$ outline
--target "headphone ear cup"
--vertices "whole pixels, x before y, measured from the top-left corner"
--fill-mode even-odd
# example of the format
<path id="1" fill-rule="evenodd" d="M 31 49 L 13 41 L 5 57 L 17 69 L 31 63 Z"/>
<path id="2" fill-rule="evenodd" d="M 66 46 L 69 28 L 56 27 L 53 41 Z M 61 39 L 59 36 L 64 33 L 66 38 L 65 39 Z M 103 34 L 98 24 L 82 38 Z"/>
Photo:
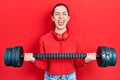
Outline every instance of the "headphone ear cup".
<path id="1" fill-rule="evenodd" d="M 67 40 L 68 36 L 68 33 L 64 33 L 63 36 L 63 40 Z"/>
<path id="2" fill-rule="evenodd" d="M 62 35 L 57 34 L 56 36 L 55 34 L 56 39 L 58 40 L 62 40 Z"/>
<path id="3" fill-rule="evenodd" d="M 52 34 L 56 40 L 62 40 L 62 35 L 60 35 L 53 31 L 51 31 Z"/>
<path id="4" fill-rule="evenodd" d="M 63 32 L 63 35 L 57 34 L 56 32 L 52 31 L 51 32 L 53 36 L 54 36 L 56 40 L 66 40 L 67 39 L 69 35 L 68 31 L 67 30 L 64 34 Z"/>

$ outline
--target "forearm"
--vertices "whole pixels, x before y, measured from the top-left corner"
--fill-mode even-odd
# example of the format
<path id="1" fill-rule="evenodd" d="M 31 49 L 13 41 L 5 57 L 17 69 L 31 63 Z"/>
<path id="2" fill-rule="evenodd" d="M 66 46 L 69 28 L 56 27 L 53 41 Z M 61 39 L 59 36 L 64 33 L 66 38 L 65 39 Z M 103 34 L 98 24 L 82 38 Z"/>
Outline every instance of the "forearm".
<path id="1" fill-rule="evenodd" d="M 39 59 L 36 59 L 33 63 L 36 67 L 42 70 L 46 70 L 48 67 L 48 65 L 47 60 L 41 59 L 43 60 Z"/>

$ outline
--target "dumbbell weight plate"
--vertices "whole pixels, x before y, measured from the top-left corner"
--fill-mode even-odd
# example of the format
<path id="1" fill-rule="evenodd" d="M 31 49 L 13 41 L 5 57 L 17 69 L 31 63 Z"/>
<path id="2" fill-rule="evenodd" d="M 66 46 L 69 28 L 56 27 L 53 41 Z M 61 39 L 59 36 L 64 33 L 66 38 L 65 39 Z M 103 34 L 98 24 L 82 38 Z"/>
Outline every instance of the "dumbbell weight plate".
<path id="1" fill-rule="evenodd" d="M 106 47 L 102 46 L 99 46 L 97 49 L 97 54 L 100 55 L 100 58 L 97 58 L 97 62 L 98 66 L 103 67 L 104 67 L 106 63 L 105 58 L 106 49 L 105 51 Z"/>
<path id="2" fill-rule="evenodd" d="M 116 52 L 114 48 L 111 48 L 112 56 L 112 62 L 111 66 L 115 66 L 117 59 Z"/>
<path id="3" fill-rule="evenodd" d="M 102 57 L 102 65 L 101 63 L 102 67 L 106 67 L 107 63 L 106 57 L 108 57 L 106 55 L 107 51 L 107 47 L 102 47 L 103 51 L 102 49 L 103 52 L 101 53 Z M 105 51 L 105 52 L 104 53 L 104 51 Z"/>
<path id="4" fill-rule="evenodd" d="M 110 66 L 112 62 L 112 56 L 111 49 L 106 47 L 105 51 L 106 49 L 106 55 L 105 62 L 106 60 L 105 65 L 106 66 Z"/>
<path id="5" fill-rule="evenodd" d="M 111 66 L 113 63 L 112 64 L 113 60 L 113 59 L 112 55 L 113 57 L 112 50 L 113 49 L 109 48 L 110 56 L 109 65 L 107 66 Z"/>
<path id="6" fill-rule="evenodd" d="M 10 64 L 8 61 L 8 48 L 6 48 L 4 58 L 4 62 L 6 66 L 9 66 Z"/>
<path id="7" fill-rule="evenodd" d="M 110 66 L 114 65 L 113 64 L 113 53 L 112 48 L 109 48 L 111 55 L 110 59 L 111 57 L 110 62 Z"/>
<path id="8" fill-rule="evenodd" d="M 24 52 L 22 47 L 21 46 L 17 46 L 15 47 L 14 47 L 16 55 L 15 54 L 15 59 L 16 63 L 15 67 L 21 67 L 23 63 L 23 59 L 24 60 L 21 56 Z"/>
<path id="9" fill-rule="evenodd" d="M 12 49 L 10 48 L 6 48 L 4 57 L 4 61 L 6 66 L 11 66 L 12 64 L 11 57 Z"/>
<path id="10" fill-rule="evenodd" d="M 16 67 L 16 50 L 13 48 L 12 47 L 11 59 L 12 57 L 11 61 L 12 59 L 12 66 Z"/>
<path id="11" fill-rule="evenodd" d="M 15 56 L 16 60 L 16 66 L 14 67 L 18 67 L 21 66 L 20 54 L 18 50 L 20 50 L 18 48 L 20 47 L 14 47 L 16 51 L 16 58 Z"/>
<path id="12" fill-rule="evenodd" d="M 12 61 L 11 57 L 12 49 L 9 48 L 8 57 L 8 62 L 10 63 L 9 67 L 10 66 L 12 65 Z"/>

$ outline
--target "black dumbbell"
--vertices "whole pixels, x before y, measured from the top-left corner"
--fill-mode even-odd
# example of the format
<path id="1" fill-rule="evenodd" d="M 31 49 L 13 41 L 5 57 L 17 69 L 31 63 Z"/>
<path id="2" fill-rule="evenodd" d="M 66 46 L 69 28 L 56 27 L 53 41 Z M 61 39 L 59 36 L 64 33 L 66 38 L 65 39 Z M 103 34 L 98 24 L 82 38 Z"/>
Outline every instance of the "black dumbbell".
<path id="1" fill-rule="evenodd" d="M 98 66 L 103 67 L 111 66 L 115 66 L 117 57 L 116 56 L 116 52 L 114 48 L 110 48 L 103 46 L 99 46 L 97 49 L 97 56 L 96 54 L 97 62 Z M 22 46 L 17 46 L 13 48 L 6 48 L 6 50 L 4 56 L 4 61 L 6 66 L 8 66 L 21 67 L 23 63 L 24 57 L 24 51 Z M 84 58 L 88 55 L 87 54 L 79 53 L 66 53 L 62 54 L 64 53 L 60 54 L 62 53 L 57 54 L 53 53 L 45 53 L 41 54 L 33 54 L 33 57 L 37 59 L 37 58 L 41 58 L 42 60 L 42 58 L 46 59 L 44 58 L 49 59 L 58 59 L 67 58 L 67 59 L 71 58 L 75 59 L 73 58 Z"/>

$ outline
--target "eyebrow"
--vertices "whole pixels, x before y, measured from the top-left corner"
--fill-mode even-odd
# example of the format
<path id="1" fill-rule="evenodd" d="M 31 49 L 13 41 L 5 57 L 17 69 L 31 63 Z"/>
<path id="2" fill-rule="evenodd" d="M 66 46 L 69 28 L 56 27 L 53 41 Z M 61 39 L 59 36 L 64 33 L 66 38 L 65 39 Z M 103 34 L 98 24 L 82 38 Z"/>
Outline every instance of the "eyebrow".
<path id="1" fill-rule="evenodd" d="M 67 11 L 63 11 L 62 13 L 69 13 Z M 61 13 L 59 12 L 53 12 L 56 13 Z"/>

